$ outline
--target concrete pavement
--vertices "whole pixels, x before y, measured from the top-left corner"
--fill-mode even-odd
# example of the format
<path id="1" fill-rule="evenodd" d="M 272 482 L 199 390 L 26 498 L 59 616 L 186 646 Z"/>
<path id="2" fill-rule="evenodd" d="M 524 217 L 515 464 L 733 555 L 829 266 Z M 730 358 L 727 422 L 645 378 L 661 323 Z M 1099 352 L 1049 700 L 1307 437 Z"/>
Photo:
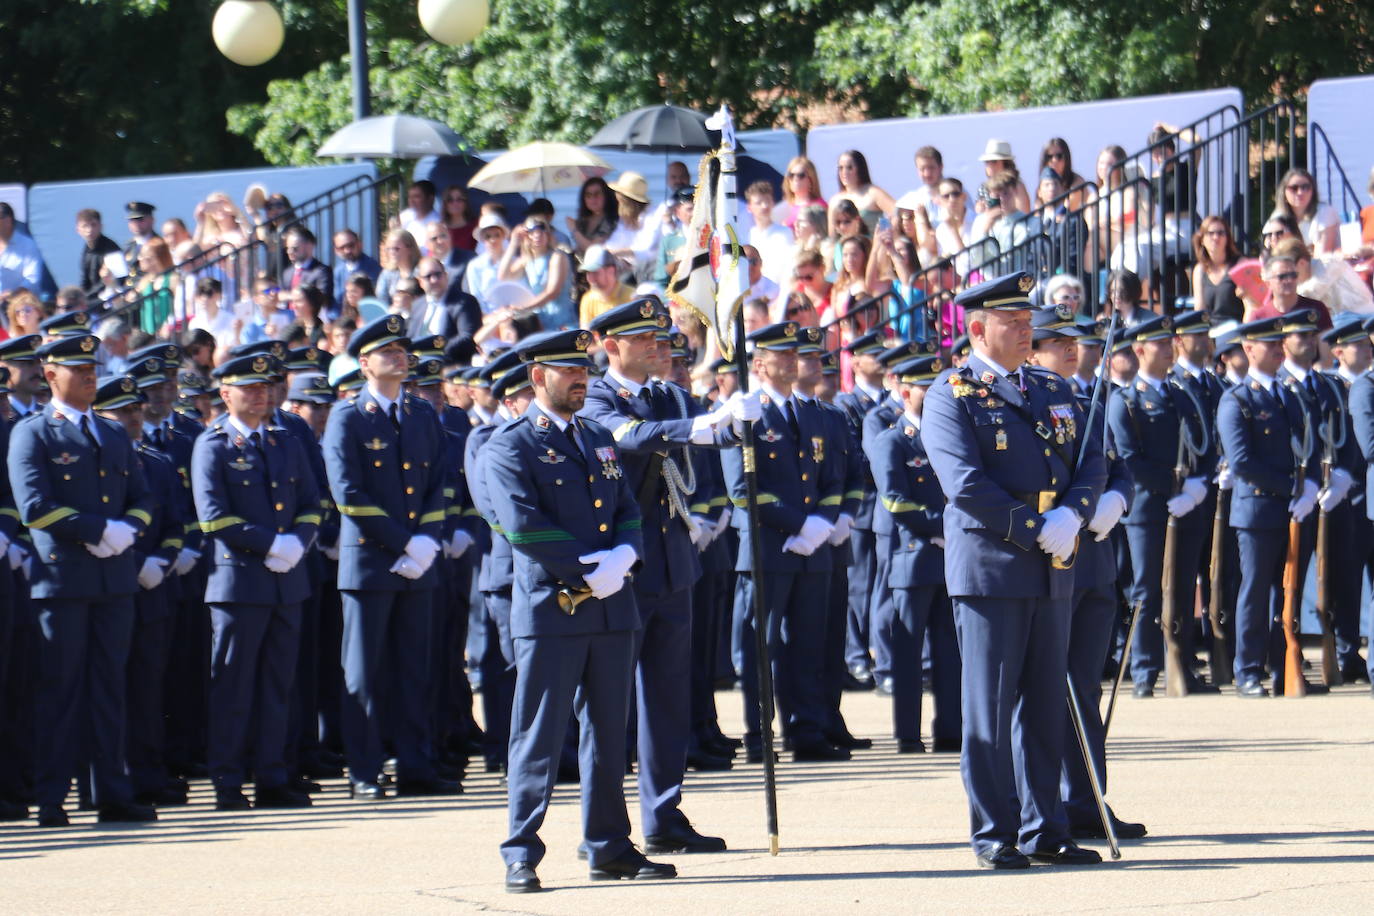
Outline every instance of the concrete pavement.
<path id="1" fill-rule="evenodd" d="M 1374 804 L 1371 800 L 1371 699 L 1367 684 L 1301 700 L 1243 700 L 1232 695 L 1123 701 L 1112 728 L 1110 801 L 1123 818 L 1147 822 L 1151 837 L 1124 845 L 1122 861 L 1081 869 L 1032 868 L 1029 872 L 995 874 L 977 870 L 967 842 L 967 812 L 955 755 L 898 756 L 890 736 L 889 702 L 872 694 L 846 694 L 845 709 L 853 732 L 879 740 L 846 764 L 779 765 L 782 855 L 767 855 L 759 765 L 689 777 L 684 808 L 703 832 L 724 835 L 732 850 L 719 855 L 675 857 L 679 879 L 652 883 L 591 883 L 574 853 L 580 833 L 576 788 L 560 786 L 543 833 L 550 851 L 539 870 L 545 894 L 505 895 L 497 847 L 505 828 L 505 796 L 495 777 L 474 772 L 466 781 L 467 795 L 451 800 L 397 800 L 366 806 L 348 801 L 343 781 L 330 781 L 309 812 L 215 813 L 209 787 L 197 782 L 190 807 L 165 809 L 157 825 L 111 829 L 97 827 L 92 814 L 74 813 L 71 828 L 41 831 L 33 823 L 0 826 L 0 897 L 7 913 L 528 913 L 779 914 L 894 911 L 1043 913 L 1168 910 L 1203 903 L 1210 912 L 1357 911 L 1374 891 Z M 727 733 L 739 734 L 740 694 L 717 695 Z M 632 823 L 637 817 L 632 779 L 627 781 Z"/>

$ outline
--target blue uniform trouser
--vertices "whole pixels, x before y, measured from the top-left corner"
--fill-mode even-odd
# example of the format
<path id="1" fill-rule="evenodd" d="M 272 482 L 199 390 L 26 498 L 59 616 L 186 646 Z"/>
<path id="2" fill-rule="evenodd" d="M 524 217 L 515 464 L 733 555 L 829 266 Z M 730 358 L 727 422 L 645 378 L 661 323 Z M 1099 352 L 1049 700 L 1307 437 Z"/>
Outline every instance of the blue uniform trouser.
<path id="1" fill-rule="evenodd" d="M 483 754 L 487 762 L 506 765 L 510 733 L 511 710 L 516 679 L 514 649 L 509 627 L 511 594 L 509 590 L 483 592 L 483 647 L 477 664 L 481 674 L 483 717 L 485 726 Z"/>
<path id="2" fill-rule="evenodd" d="M 292 683 L 287 751 L 287 763 L 292 772 L 300 772 L 303 766 L 317 762 L 320 749 L 318 719 L 316 711 L 318 707 L 320 628 L 321 603 L 323 595 L 321 585 L 322 568 L 318 559 L 308 558 L 311 563 L 311 592 L 300 605 L 300 632 L 298 640 L 296 668 Z"/>
<path id="3" fill-rule="evenodd" d="M 342 614 L 340 594 L 337 588 L 337 563 L 322 557 L 324 561 L 319 608 L 317 692 L 317 717 L 315 721 L 321 748 L 339 752 L 343 746 L 341 717 L 344 692 L 341 660 L 342 626 Z"/>
<path id="4" fill-rule="evenodd" d="M 1237 683 L 1264 678 L 1266 662 L 1270 662 L 1275 639 L 1282 640 L 1282 627 L 1272 626 L 1275 602 L 1282 609 L 1282 582 L 1288 539 L 1287 529 L 1251 529 L 1237 528 L 1236 533 L 1240 557 L 1241 577 L 1236 613 L 1236 640 L 1233 669 Z"/>
<path id="5" fill-rule="evenodd" d="M 1142 603 L 1132 647 L 1131 674 L 1134 683 L 1153 686 L 1164 665 L 1164 645 L 1162 615 L 1165 525 L 1128 525 L 1124 526 L 1129 540 L 1134 579 L 1132 587 L 1133 600 Z M 1180 622 L 1179 639 L 1186 665 L 1193 653 L 1192 642 L 1196 584 L 1201 547 L 1207 533 L 1212 518 L 1203 516 L 1200 508 L 1179 519 L 1177 528 L 1174 590 Z"/>
<path id="6" fill-rule="evenodd" d="M 1359 506 L 1359 516 L 1346 500 L 1329 513 L 1328 522 L 1329 555 L 1328 560 L 1329 592 L 1339 661 L 1344 665 L 1358 662 L 1360 614 L 1363 576 L 1374 532 Z"/>
<path id="7" fill-rule="evenodd" d="M 442 564 L 440 585 L 434 593 L 436 597 L 432 608 L 431 669 L 431 743 L 436 753 L 451 745 L 465 745 L 471 725 L 472 698 L 464 667 L 464 658 L 468 639 L 470 575 L 465 562 L 442 557 L 435 561 Z"/>
<path id="8" fill-rule="evenodd" d="M 341 720 L 345 749 L 351 777 L 356 782 L 375 782 L 381 773 L 385 757 L 383 734 L 394 743 L 398 781 L 433 779 L 434 773 L 429 740 L 431 607 L 432 589 L 406 591 L 371 591 L 341 590 L 343 629 L 341 652 L 346 692 Z"/>
<path id="9" fill-rule="evenodd" d="M 210 604 L 212 634 L 208 760 L 211 778 L 216 788 L 232 789 L 242 787 L 249 769 L 259 790 L 283 785 L 287 779 L 286 756 L 290 703 L 300 635 L 300 605 Z"/>
<path id="10" fill-rule="evenodd" d="M 636 595 L 641 617 L 641 629 L 635 632 L 636 663 L 635 680 L 637 719 L 638 783 L 643 833 L 648 837 L 688 826 L 688 819 L 680 812 L 681 794 L 691 722 L 691 589 L 680 589 L 662 595 Z"/>
<path id="11" fill-rule="evenodd" d="M 1024 852 L 1052 850 L 1069 837 L 1059 794 L 1059 775 L 1063 746 L 1070 599 L 958 597 L 954 599 L 956 628 L 961 652 L 963 733 L 961 771 L 970 806 L 971 840 L 975 853 L 989 852 L 1001 843 L 1018 843 Z"/>
<path id="12" fill-rule="evenodd" d="M 1105 733 L 1100 711 L 1101 675 L 1110 644 L 1117 611 L 1117 601 L 1113 582 L 1075 590 L 1069 638 L 1068 671 L 1083 707 L 1080 711 L 1085 734 L 1104 793 L 1107 787 L 1105 751 Z M 1060 790 L 1068 823 L 1078 825 L 1096 825 L 1100 819 L 1079 744 L 1066 707 L 1064 713 L 1064 738 Z"/>
<path id="13" fill-rule="evenodd" d="M 891 558 L 893 538 L 892 534 L 877 534 L 875 538 L 876 554 L 876 579 L 870 596 L 869 619 L 869 645 L 872 650 L 873 663 L 872 668 L 875 678 L 889 677 L 892 673 L 891 633 L 894 613 L 892 590 L 886 586 Z"/>
<path id="14" fill-rule="evenodd" d="M 166 759 L 171 772 L 185 774 L 195 765 L 205 763 L 206 755 L 211 633 L 208 609 L 204 599 L 210 562 L 203 557 L 190 572 L 179 578 L 181 599 L 176 603 L 171 652 L 164 699 L 167 717 L 167 736 Z"/>
<path id="15" fill-rule="evenodd" d="M 733 597 L 730 592 L 728 572 L 714 566 L 707 566 L 693 588 L 692 600 L 691 665 L 691 738 L 698 741 L 714 737 L 718 730 L 714 692 L 722 624 Z"/>
<path id="16" fill-rule="evenodd" d="M 877 555 L 875 537 L 871 529 L 854 528 L 849 539 L 849 547 L 851 560 L 848 572 L 848 606 L 845 651 L 846 662 L 849 667 L 872 668 L 872 659 L 870 653 L 870 606 L 877 579 Z"/>
<path id="17" fill-rule="evenodd" d="M 36 660 L 39 655 L 39 633 L 35 606 L 30 598 L 27 581 L 19 571 L 0 566 L 1 589 L 7 590 L 12 601 L 12 615 L 7 622 L 4 638 L 8 640 L 8 660 L 4 676 L 0 681 L 0 797 L 14 802 L 26 799 L 32 790 L 34 760 Z"/>
<path id="18" fill-rule="evenodd" d="M 892 589 L 894 610 L 891 634 L 893 692 L 892 697 L 893 735 L 898 740 L 920 740 L 923 672 L 922 667 L 922 648 L 929 633 L 932 661 L 932 687 L 935 709 L 932 731 L 933 738 L 959 740 L 962 728 L 960 705 L 961 664 L 950 599 L 941 585 Z"/>
<path id="19" fill-rule="evenodd" d="M 757 578 L 763 587 L 768 620 L 767 641 L 772 667 L 774 692 L 783 733 L 798 746 L 822 741 L 826 710 L 823 670 L 824 665 L 825 605 L 828 595 L 829 572 L 776 573 L 767 571 Z M 753 612 L 754 573 L 740 573 L 742 600 L 736 601 L 736 612 L 743 612 L 741 649 L 744 660 L 742 678 L 747 744 L 758 747 L 760 728 L 757 662 Z"/>
<path id="20" fill-rule="evenodd" d="M 841 711 L 844 684 L 847 671 L 846 653 L 848 616 L 847 598 L 849 585 L 849 545 L 845 543 L 837 546 L 821 548 L 831 550 L 832 564 L 828 598 L 826 604 L 826 627 L 823 646 L 826 713 L 822 726 L 827 734 L 841 737 L 849 732 Z"/>
<path id="21" fill-rule="evenodd" d="M 61 805 L 79 766 L 89 761 L 94 802 L 99 806 L 127 803 L 132 795 L 125 763 L 126 694 L 125 673 L 134 621 L 133 596 L 118 596 L 99 600 L 35 599 L 40 635 L 35 713 L 36 724 L 36 799 L 39 805 Z"/>
<path id="22" fill-rule="evenodd" d="M 133 790 L 136 794 L 157 791 L 167 786 L 168 776 L 165 760 L 164 684 L 171 650 L 175 619 L 175 610 L 164 586 L 142 591 L 135 595 L 136 622 L 127 665 L 126 700 L 127 727 L 126 756 Z"/>
<path id="23" fill-rule="evenodd" d="M 514 640 L 517 676 L 512 713 L 508 771 L 509 836 L 501 845 L 502 858 L 508 865 L 522 861 L 538 866 L 547 848 L 537 834 L 546 814 L 555 781 L 570 714 L 575 711 L 581 734 L 579 757 L 584 842 L 593 868 L 618 857 L 630 849 L 630 827 L 623 789 L 626 731 L 634 656 L 634 639 L 631 630 L 576 636 L 519 637 Z"/>

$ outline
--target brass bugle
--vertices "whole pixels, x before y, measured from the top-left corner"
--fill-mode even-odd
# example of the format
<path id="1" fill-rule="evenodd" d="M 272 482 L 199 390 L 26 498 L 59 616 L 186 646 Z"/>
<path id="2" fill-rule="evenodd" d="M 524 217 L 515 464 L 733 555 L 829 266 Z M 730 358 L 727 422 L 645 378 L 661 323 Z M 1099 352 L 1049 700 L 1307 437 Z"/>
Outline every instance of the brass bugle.
<path id="1" fill-rule="evenodd" d="M 569 616 L 573 615 L 580 604 L 593 596 L 592 589 L 584 589 L 562 588 L 557 594 L 557 601 L 560 609 Z M 633 577 L 627 573 L 625 578 L 629 580 Z"/>

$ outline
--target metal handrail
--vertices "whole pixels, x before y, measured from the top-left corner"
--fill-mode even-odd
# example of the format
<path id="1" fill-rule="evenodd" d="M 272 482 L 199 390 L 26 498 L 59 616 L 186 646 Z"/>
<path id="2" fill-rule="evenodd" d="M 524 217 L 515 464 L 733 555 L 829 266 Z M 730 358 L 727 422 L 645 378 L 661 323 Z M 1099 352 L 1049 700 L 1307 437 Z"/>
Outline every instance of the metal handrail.
<path id="1" fill-rule="evenodd" d="M 217 279 L 224 283 L 225 279 L 232 278 L 236 288 L 246 288 L 251 299 L 251 286 L 256 274 L 256 266 L 264 257 L 267 243 L 255 238 L 241 246 L 214 256 L 206 254 L 184 261 L 158 276 L 181 284 L 218 273 Z M 167 293 L 168 289 L 148 289 L 141 293 L 131 286 L 109 301 L 106 308 L 98 314 L 97 320 L 102 321 L 109 318 L 127 318 L 131 315 L 137 316 L 145 304 Z M 185 330 L 187 301 L 195 293 L 191 290 L 179 289 L 170 291 L 173 301 L 170 316 L 173 326 L 180 330 Z M 231 308 L 241 297 L 231 297 L 226 283 L 222 307 Z M 138 328 L 139 322 L 135 316 L 129 323 Z M 149 333 L 157 333 L 160 327 Z"/>
<path id="2" fill-rule="evenodd" d="M 1313 175 L 1314 181 L 1320 181 L 1320 173 L 1325 172 L 1327 192 L 1319 197 L 1329 203 L 1335 199 L 1332 189 L 1333 184 L 1340 189 L 1341 206 L 1337 208 L 1343 219 L 1356 217 L 1361 208 L 1359 195 L 1349 180 L 1340 161 L 1325 131 L 1318 122 L 1308 122 L 1308 166 Z"/>

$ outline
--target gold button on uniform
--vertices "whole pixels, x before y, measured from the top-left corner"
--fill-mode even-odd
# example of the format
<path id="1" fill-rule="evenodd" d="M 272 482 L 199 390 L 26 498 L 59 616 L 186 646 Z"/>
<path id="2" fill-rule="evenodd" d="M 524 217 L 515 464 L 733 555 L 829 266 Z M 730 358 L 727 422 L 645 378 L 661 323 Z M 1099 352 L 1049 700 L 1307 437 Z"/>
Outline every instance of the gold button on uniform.
<path id="1" fill-rule="evenodd" d="M 402 466 L 404 470 L 410 470 L 411 468 L 411 463 L 409 462 L 404 462 Z"/>
<path id="2" fill-rule="evenodd" d="M 380 468 L 382 466 L 382 462 L 380 460 L 376 460 L 375 462 L 374 460 L 374 467 Z"/>
<path id="3" fill-rule="evenodd" d="M 412 519 L 416 518 L 417 513 L 414 511 L 410 511 L 408 514 L 408 519 Z"/>
<path id="4" fill-rule="evenodd" d="M 275 505 L 276 511 L 282 511 L 284 508 L 284 504 L 278 501 Z"/>
<path id="5" fill-rule="evenodd" d="M 807 481 L 808 479 L 808 475 L 805 471 L 801 475 L 801 480 L 803 481 Z"/>
<path id="6" fill-rule="evenodd" d="M 407 495 L 414 495 L 414 486 L 407 486 L 406 491 Z"/>
<path id="7" fill-rule="evenodd" d="M 102 498 L 102 502 L 106 503 L 110 502 L 110 499 L 108 495 L 102 495 L 101 500 Z"/>
<path id="8" fill-rule="evenodd" d="M 598 530 L 601 532 L 606 532 L 608 529 L 608 525 L 605 523 L 603 523 L 598 526 Z"/>
<path id="9" fill-rule="evenodd" d="M 603 501 L 599 498 L 594 500 L 594 507 L 599 508 L 603 506 Z"/>

